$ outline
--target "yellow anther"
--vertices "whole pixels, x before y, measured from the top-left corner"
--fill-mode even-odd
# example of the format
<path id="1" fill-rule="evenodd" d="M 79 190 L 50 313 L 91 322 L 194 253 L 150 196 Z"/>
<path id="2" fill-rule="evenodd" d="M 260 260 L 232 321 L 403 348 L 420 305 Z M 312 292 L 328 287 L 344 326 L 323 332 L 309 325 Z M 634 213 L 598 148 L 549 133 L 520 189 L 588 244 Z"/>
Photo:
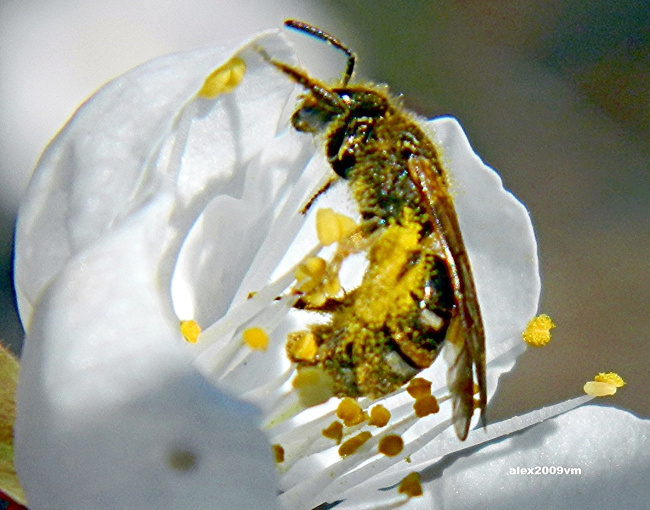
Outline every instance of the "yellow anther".
<path id="1" fill-rule="evenodd" d="M 386 456 L 393 457 L 399 454 L 403 449 L 404 445 L 404 441 L 399 435 L 391 434 L 384 437 L 380 439 L 378 446 L 378 451 Z"/>
<path id="2" fill-rule="evenodd" d="M 322 435 L 327 438 L 335 440 L 337 444 L 340 444 L 343 434 L 343 424 L 340 422 L 335 420 L 326 428 L 321 431 Z"/>
<path id="3" fill-rule="evenodd" d="M 431 393 L 431 387 L 432 383 L 425 379 L 416 377 L 411 380 L 405 390 L 410 394 L 410 396 L 417 399 L 418 398 L 430 395 Z"/>
<path id="4" fill-rule="evenodd" d="M 413 408 L 417 417 L 420 418 L 424 417 L 428 415 L 437 413 L 439 410 L 439 405 L 436 398 L 432 395 L 426 395 L 416 399 L 415 403 L 413 404 Z"/>
<path id="5" fill-rule="evenodd" d="M 382 427 L 386 426 L 389 421 L 391 417 L 390 411 L 386 409 L 383 405 L 376 405 L 371 409 L 370 414 L 370 418 L 368 422 L 370 426 Z"/>
<path id="6" fill-rule="evenodd" d="M 371 432 L 364 431 L 351 438 L 345 441 L 339 448 L 338 452 L 341 457 L 345 457 L 350 455 L 354 453 L 366 442 L 372 437 Z"/>
<path id="7" fill-rule="evenodd" d="M 247 328 L 247 329 L 243 331 L 242 335 L 244 343 L 254 350 L 260 350 L 264 351 L 268 348 L 269 340 L 268 334 L 262 328 L 258 327 Z"/>
<path id="8" fill-rule="evenodd" d="M 413 472 L 406 476 L 400 483 L 398 490 L 399 494 L 404 494 L 409 497 L 415 497 L 422 496 L 423 492 L 419 473 Z"/>
<path id="9" fill-rule="evenodd" d="M 316 211 L 316 225 L 317 235 L 320 243 L 326 246 L 342 240 L 357 228 L 357 225 L 353 219 L 345 215 L 336 212 L 329 208 L 323 208 Z"/>
<path id="10" fill-rule="evenodd" d="M 273 444 L 272 447 L 275 462 L 280 463 L 284 462 L 285 458 L 285 453 L 284 449 L 281 445 L 277 444 Z"/>
<path id="11" fill-rule="evenodd" d="M 353 398 L 346 397 L 340 402 L 336 412 L 338 418 L 342 420 L 347 427 L 350 427 L 362 423 L 367 419 L 367 415 L 363 411 L 357 402 Z"/>
<path id="12" fill-rule="evenodd" d="M 228 93 L 234 90 L 241 82 L 246 72 L 246 64 L 240 57 L 234 57 L 211 73 L 206 79 L 202 87 L 199 91 L 197 95 L 202 98 L 209 99 L 213 99 L 222 94 Z"/>
<path id="13" fill-rule="evenodd" d="M 294 362 L 303 361 L 311 362 L 315 360 L 316 355 L 318 351 L 318 347 L 316 342 L 315 335 L 309 331 L 301 331 L 297 332 L 291 333 L 287 336 L 287 344 L 286 348 L 288 357 Z"/>
<path id="14" fill-rule="evenodd" d="M 201 332 L 201 329 L 197 322 L 193 320 L 180 320 L 180 330 L 184 338 L 187 342 L 192 344 L 196 343 Z"/>
<path id="15" fill-rule="evenodd" d="M 552 320 L 548 315 L 543 314 L 531 319 L 522 335 L 523 340 L 529 345 L 536 347 L 540 347 L 546 345 L 551 339 L 550 330 L 556 327 Z"/>
<path id="16" fill-rule="evenodd" d="M 618 374 L 611 372 L 609 373 L 599 373 L 594 379 L 594 381 L 590 381 L 585 384 L 583 388 L 586 394 L 596 397 L 610 396 L 615 394 L 618 389 L 626 384 Z"/>
<path id="17" fill-rule="evenodd" d="M 618 388 L 625 386 L 625 381 L 617 374 L 613 372 L 607 373 L 599 373 L 596 377 L 595 375 L 594 381 L 607 383 L 612 384 Z"/>

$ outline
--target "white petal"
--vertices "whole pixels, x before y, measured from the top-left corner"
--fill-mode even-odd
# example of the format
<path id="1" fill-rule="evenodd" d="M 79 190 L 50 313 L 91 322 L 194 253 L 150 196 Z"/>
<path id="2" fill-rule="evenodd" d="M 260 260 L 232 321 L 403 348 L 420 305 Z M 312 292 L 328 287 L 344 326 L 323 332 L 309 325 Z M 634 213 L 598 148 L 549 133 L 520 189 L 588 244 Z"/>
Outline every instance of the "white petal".
<path id="1" fill-rule="evenodd" d="M 279 120 L 293 86 L 251 49 L 251 43 L 237 41 L 212 49 L 166 56 L 143 65 L 109 83 L 80 108 L 43 154 L 20 209 L 16 237 L 15 277 L 19 308 L 24 327 L 29 329 L 33 309 L 48 283 L 69 259 L 111 230 L 155 195 L 170 190 L 177 194 L 179 211 L 175 211 L 175 226 L 183 237 L 208 200 L 218 193 L 236 193 L 243 188 L 242 168 L 277 133 Z M 244 80 L 234 92 L 213 101 L 199 100 L 196 95 L 206 77 L 230 58 L 238 50 L 243 50 L 248 67 Z M 263 45 L 280 58 L 290 62 L 294 60 L 285 42 L 273 33 L 252 38 L 253 43 Z"/>
<path id="2" fill-rule="evenodd" d="M 647 508 L 648 493 L 647 480 L 650 475 L 650 461 L 646 453 L 650 444 L 650 421 L 641 419 L 621 410 L 590 405 L 576 409 L 528 429 L 521 433 L 445 457 L 421 472 L 424 491 L 424 497 L 411 499 L 404 507 L 410 509 L 443 508 L 447 509 L 482 508 L 500 509 L 523 508 L 539 509 L 556 508 L 588 509 L 596 508 L 613 508 L 638 509 Z M 337 508 L 352 510 L 377 508 L 405 500 L 404 496 L 397 495 L 396 485 L 374 492 L 361 488 Z M 529 474 L 523 471 L 531 467 L 536 474 Z"/>
<path id="3" fill-rule="evenodd" d="M 25 345 L 18 395 L 18 418 L 16 424 L 16 463 L 21 481 L 33 510 L 128 508 L 266 508 L 274 506 L 276 482 L 268 443 L 260 430 L 258 413 L 212 388 L 195 369 L 178 333 L 176 321 L 170 320 L 169 303 L 160 290 L 159 274 L 154 270 L 166 239 L 164 226 L 173 204 L 171 196 L 159 198 L 69 262 L 44 295 L 37 310 Z M 197 464 L 186 472 L 171 468 L 170 459 L 177 455 L 194 455 Z"/>
<path id="4" fill-rule="evenodd" d="M 33 510 L 81 508 L 274 508 L 276 484 L 269 444 L 259 428 L 259 412 L 213 388 L 193 366 L 189 348 L 180 337 L 169 284 L 177 254 L 197 217 L 217 193 L 242 194 L 254 178 L 248 175 L 249 164 L 277 134 L 279 121 L 293 85 L 262 60 L 250 46 L 235 43 L 215 49 L 165 57 L 147 64 L 110 83 L 83 106 L 45 152 L 21 210 L 17 232 L 16 279 L 22 318 L 28 333 L 23 353 L 16 427 L 16 464 Z M 233 55 L 238 50 L 248 63 L 247 75 L 234 93 L 211 101 L 195 97 L 206 77 Z M 283 40 L 271 33 L 252 39 L 288 62 L 293 58 Z"/>
<path id="5" fill-rule="evenodd" d="M 424 472 L 424 477 L 428 479 L 427 490 L 433 495 L 434 507 L 455 508 L 487 508 L 502 509 L 523 507 L 532 509 L 561 508 L 583 509 L 602 508 L 646 509 L 650 493 L 647 482 L 650 477 L 650 421 L 640 419 L 629 413 L 618 409 L 587 405 L 531 428 L 520 434 L 482 448 L 448 459 Z M 521 475 L 508 474 L 512 468 L 540 468 L 540 472 L 545 467 L 555 467 L 555 474 Z M 564 469 L 578 468 L 581 472 L 565 474 Z M 563 474 L 557 474 L 557 467 L 563 468 Z"/>

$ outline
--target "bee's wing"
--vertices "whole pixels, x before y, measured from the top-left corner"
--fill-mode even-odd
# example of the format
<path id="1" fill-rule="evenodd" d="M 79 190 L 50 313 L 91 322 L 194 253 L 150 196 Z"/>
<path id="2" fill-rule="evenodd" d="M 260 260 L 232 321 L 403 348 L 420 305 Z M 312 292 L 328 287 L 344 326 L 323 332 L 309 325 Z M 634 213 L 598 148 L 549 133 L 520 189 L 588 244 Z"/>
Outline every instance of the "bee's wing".
<path id="1" fill-rule="evenodd" d="M 457 436 L 462 440 L 466 439 L 475 406 L 474 399 L 474 373 L 479 391 L 479 401 L 478 406 L 481 410 L 481 416 L 484 426 L 487 397 L 485 366 L 485 336 L 477 297 L 468 257 L 466 252 L 454 206 L 441 169 L 434 170 L 429 159 L 419 156 L 410 156 L 407 165 L 409 174 L 421 194 L 424 204 L 434 223 L 434 232 L 444 252 L 453 291 L 456 310 L 449 326 L 446 338 L 452 353 L 448 374 L 448 386 L 452 395 L 452 419 Z"/>

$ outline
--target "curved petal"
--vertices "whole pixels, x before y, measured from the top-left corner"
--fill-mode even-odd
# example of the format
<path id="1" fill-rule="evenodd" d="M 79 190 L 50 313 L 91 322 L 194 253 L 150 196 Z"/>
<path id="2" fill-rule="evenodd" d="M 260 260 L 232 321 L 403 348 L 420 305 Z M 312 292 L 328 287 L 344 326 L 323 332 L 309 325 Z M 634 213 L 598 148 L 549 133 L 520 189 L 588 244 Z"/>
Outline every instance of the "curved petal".
<path id="1" fill-rule="evenodd" d="M 47 285 L 71 257 L 90 246 L 158 193 L 171 191 L 177 195 L 177 208 L 172 219 L 181 240 L 207 202 L 218 193 L 241 194 L 245 166 L 277 133 L 279 119 L 294 86 L 254 54 L 254 45 L 263 45 L 280 58 L 292 63 L 295 59 L 284 41 L 272 32 L 212 49 L 166 56 L 143 65 L 109 83 L 81 107 L 45 151 L 36 170 L 20 209 L 16 235 L 15 282 L 23 327 L 29 331 L 33 310 Z M 248 64 L 245 79 L 234 91 L 214 101 L 196 97 L 205 79 L 215 70 L 231 58 L 235 54 L 245 55 Z"/>
<path id="2" fill-rule="evenodd" d="M 646 508 L 649 495 L 646 481 L 650 473 L 650 462 L 646 454 L 649 444 L 650 421 L 637 418 L 630 413 L 612 408 L 589 405 L 578 408 L 528 429 L 523 432 L 448 456 L 421 472 L 424 495 L 405 502 L 405 497 L 397 494 L 395 487 L 373 492 L 361 488 L 337 508 L 349 510 L 361 510 L 406 503 L 399 508 L 418 509 L 441 508 L 447 509 L 476 508 L 506 509 L 523 507 L 535 509 L 560 508 L 590 509 L 596 507 L 616 507 L 634 509 Z"/>
<path id="3" fill-rule="evenodd" d="M 526 508 L 559 508 L 590 509 L 595 507 L 637 509 L 646 508 L 650 493 L 647 482 L 650 476 L 650 459 L 647 454 L 650 444 L 650 421 L 638 418 L 628 412 L 589 404 L 529 429 L 520 434 L 444 461 L 444 465 L 433 466 L 424 476 L 431 481 L 426 485 L 437 505 L 444 500 L 444 508 L 459 508 L 486 507 L 498 509 L 521 507 L 524 500 Z M 534 474 L 523 473 L 523 468 L 534 468 Z M 437 477 L 444 469 L 444 483 Z"/>
<path id="4" fill-rule="evenodd" d="M 276 489 L 269 444 L 260 429 L 258 412 L 214 389 L 195 369 L 179 337 L 176 320 L 170 320 L 155 268 L 166 239 L 164 226 L 174 203 L 170 195 L 151 202 L 137 214 L 70 261 L 47 290 L 39 303 L 25 347 L 18 393 L 18 417 L 16 423 L 16 466 L 31 508 L 53 510 L 75 508 L 99 509 L 112 507 L 137 508 L 267 508 L 273 505 Z M 243 490 L 241 480 L 250 480 Z"/>
<path id="5" fill-rule="evenodd" d="M 104 508 L 118 506 L 129 508 L 273 508 L 276 483 L 268 442 L 259 428 L 259 412 L 213 388 L 195 368 L 189 350 L 180 335 L 170 293 L 170 280 L 178 252 L 197 218 L 216 194 L 237 196 L 246 190 L 251 163 L 277 134 L 282 112 L 293 87 L 257 56 L 254 45 L 260 44 L 289 62 L 294 60 L 285 42 L 273 33 L 214 49 L 166 57 L 147 64 L 110 83 L 82 107 L 45 152 L 21 209 L 17 230 L 16 283 L 27 340 L 23 351 L 16 428 L 16 465 L 32 509 Z M 196 95 L 207 75 L 236 54 L 243 56 L 248 64 L 245 78 L 232 94 L 209 100 Z"/>

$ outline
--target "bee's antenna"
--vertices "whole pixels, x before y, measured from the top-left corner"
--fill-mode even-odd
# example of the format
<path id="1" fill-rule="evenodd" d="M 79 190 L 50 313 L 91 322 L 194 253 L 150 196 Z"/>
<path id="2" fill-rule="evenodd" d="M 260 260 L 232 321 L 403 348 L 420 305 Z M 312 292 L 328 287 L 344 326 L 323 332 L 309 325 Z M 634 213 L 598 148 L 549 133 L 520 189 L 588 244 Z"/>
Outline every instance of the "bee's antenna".
<path id="1" fill-rule="evenodd" d="M 300 31 L 317 38 L 327 43 L 346 54 L 348 57 L 346 69 L 342 82 L 342 86 L 346 86 L 349 82 L 352 76 L 355 67 L 356 57 L 354 53 L 343 43 L 331 35 L 316 27 L 301 21 L 288 19 L 284 23 L 285 26 Z"/>
<path id="2" fill-rule="evenodd" d="M 301 70 L 279 61 L 273 58 L 260 46 L 256 46 L 255 49 L 264 61 L 274 66 L 280 71 L 289 76 L 292 80 L 311 92 L 322 101 L 330 106 L 333 112 L 342 112 L 346 110 L 346 106 L 339 96 L 326 86 L 308 76 L 305 72 Z"/>

